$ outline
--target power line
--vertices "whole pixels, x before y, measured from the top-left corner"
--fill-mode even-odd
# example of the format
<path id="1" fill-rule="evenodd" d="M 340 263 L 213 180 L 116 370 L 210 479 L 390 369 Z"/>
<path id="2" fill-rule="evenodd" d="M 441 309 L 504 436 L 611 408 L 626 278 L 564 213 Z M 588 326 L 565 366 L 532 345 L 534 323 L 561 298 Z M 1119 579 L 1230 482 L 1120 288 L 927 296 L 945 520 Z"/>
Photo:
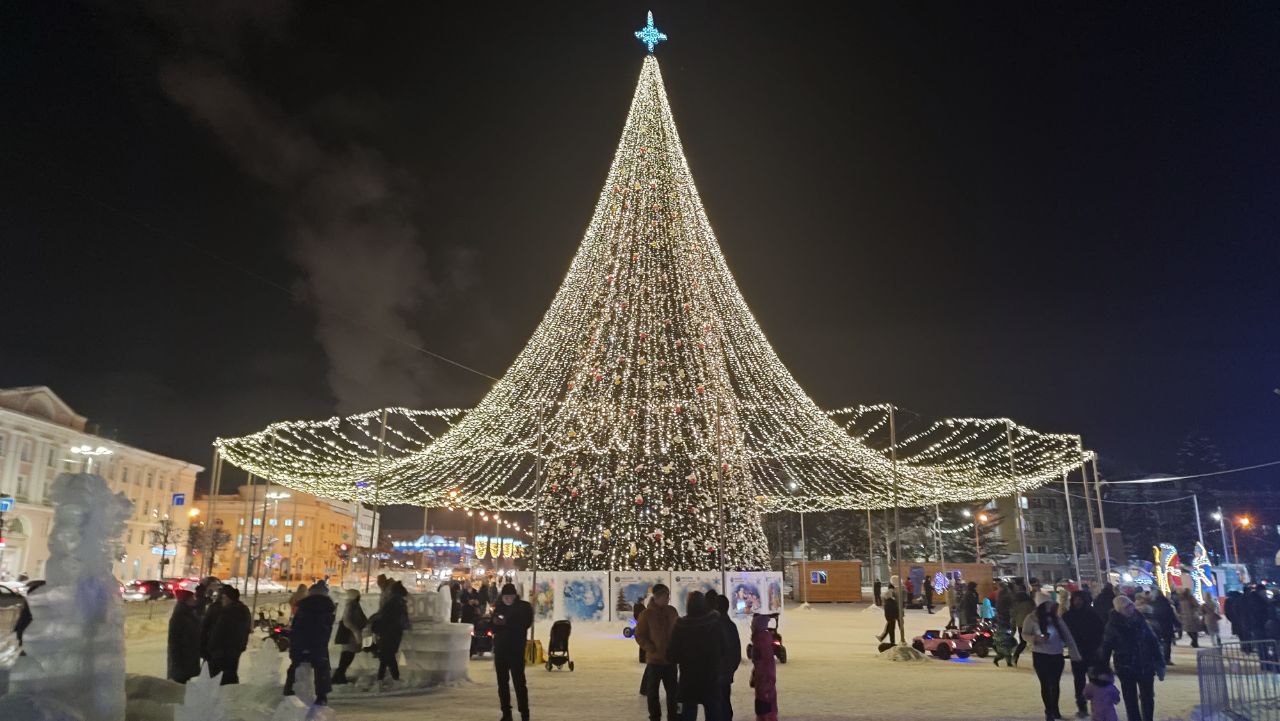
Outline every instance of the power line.
<path id="1" fill-rule="evenodd" d="M 1260 464 L 1206 473 L 1171 477 L 1151 478 L 1117 481 L 1100 480 L 1100 483 L 1107 485 L 1152 484 L 1223 475 L 1280 465 L 1280 460 Z"/>

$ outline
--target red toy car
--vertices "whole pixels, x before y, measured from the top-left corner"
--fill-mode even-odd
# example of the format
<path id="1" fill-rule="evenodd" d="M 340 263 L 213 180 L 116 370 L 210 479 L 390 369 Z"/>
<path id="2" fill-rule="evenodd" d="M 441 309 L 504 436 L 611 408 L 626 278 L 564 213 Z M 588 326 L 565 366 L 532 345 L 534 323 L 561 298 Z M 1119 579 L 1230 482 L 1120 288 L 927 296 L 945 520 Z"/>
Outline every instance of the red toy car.
<path id="1" fill-rule="evenodd" d="M 973 642 L 958 630 L 948 629 L 946 630 L 926 630 L 924 634 L 913 639 L 912 647 L 922 653 L 930 653 L 935 657 L 942 660 L 948 659 L 953 655 L 963 659 L 969 657 L 973 650 Z"/>

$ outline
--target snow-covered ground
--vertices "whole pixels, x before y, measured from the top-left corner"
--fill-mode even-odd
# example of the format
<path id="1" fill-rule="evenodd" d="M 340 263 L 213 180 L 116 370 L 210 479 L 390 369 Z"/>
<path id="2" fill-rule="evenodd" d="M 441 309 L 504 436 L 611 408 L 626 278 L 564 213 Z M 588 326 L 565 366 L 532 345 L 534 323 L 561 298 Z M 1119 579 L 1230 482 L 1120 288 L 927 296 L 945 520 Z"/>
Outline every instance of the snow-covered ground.
<path id="1" fill-rule="evenodd" d="M 811 610 L 787 609 L 780 628 L 788 651 L 788 664 L 778 666 L 780 718 L 795 721 L 929 719 L 1042 720 L 1037 682 L 1027 653 L 1018 669 L 997 668 L 987 659 L 893 663 L 877 658 L 875 635 L 883 625 L 881 612 L 863 605 L 814 605 Z M 539 666 L 527 669 L 534 719 L 647 719 L 646 704 L 638 692 L 641 670 L 634 641 L 622 638 L 620 624 L 575 626 L 569 649 L 577 670 L 548 672 Z M 364 721 L 402 721 L 406 718 L 447 718 L 451 721 L 493 721 L 499 714 L 491 661 L 477 659 L 471 662 L 471 683 L 459 688 L 442 689 L 425 695 L 356 702 L 335 700 L 334 706 L 341 719 Z M 1184 642 L 1174 650 L 1174 662 L 1165 682 L 1156 684 L 1156 718 L 1188 718 L 1198 699 L 1194 654 Z M 164 676 L 164 637 L 162 632 L 128 640 L 128 672 Z M 753 720 L 748 664 L 744 661 L 734 687 L 735 720 Z M 945 624 L 945 617 L 909 610 L 906 623 L 909 635 Z M 1070 716 L 1074 713 L 1069 666 L 1063 678 L 1063 713 Z M 545 643 L 549 625 L 541 624 L 537 633 Z"/>

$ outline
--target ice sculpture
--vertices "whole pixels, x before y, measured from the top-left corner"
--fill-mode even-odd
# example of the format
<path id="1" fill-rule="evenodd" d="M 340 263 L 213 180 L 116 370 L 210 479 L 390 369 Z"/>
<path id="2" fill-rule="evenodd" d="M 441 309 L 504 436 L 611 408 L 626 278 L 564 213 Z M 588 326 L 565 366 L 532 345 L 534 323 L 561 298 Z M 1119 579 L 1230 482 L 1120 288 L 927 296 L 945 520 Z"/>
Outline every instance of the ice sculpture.
<path id="1" fill-rule="evenodd" d="M 117 552 L 115 541 L 121 534 L 134 505 L 123 493 L 113 494 L 104 478 L 93 474 L 61 474 L 52 484 L 49 495 L 55 506 L 53 526 L 48 543 L 51 556 L 46 566 L 47 584 L 28 599 L 34 621 L 24 636 L 24 650 L 37 663 L 14 675 L 12 687 L 15 692 L 56 699 L 73 708 L 83 719 L 97 721 L 123 721 L 125 715 L 124 627 L 122 602 L 117 581 L 112 574 L 112 562 Z"/>
<path id="2" fill-rule="evenodd" d="M 220 684 L 221 674 L 211 677 L 207 664 L 201 663 L 201 674 L 189 680 L 185 686 L 184 704 L 174 709 L 174 721 L 228 721 L 229 716 Z"/>

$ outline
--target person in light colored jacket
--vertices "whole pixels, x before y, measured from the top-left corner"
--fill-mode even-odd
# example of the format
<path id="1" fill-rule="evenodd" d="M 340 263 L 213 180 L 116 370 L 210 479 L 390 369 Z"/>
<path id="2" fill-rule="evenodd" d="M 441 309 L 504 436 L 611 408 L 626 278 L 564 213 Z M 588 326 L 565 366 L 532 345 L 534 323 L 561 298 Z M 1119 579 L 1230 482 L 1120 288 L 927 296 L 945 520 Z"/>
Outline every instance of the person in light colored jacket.
<path id="1" fill-rule="evenodd" d="M 1029 642 L 1033 656 L 1033 666 L 1040 684 L 1040 689 L 1046 721 L 1054 721 L 1062 717 L 1059 707 L 1061 677 L 1065 666 L 1064 651 L 1068 653 L 1073 661 L 1081 661 L 1081 655 L 1069 630 L 1058 614 L 1058 604 L 1051 600 L 1040 603 L 1032 614 L 1027 615 L 1022 628 L 1023 638 Z"/>

